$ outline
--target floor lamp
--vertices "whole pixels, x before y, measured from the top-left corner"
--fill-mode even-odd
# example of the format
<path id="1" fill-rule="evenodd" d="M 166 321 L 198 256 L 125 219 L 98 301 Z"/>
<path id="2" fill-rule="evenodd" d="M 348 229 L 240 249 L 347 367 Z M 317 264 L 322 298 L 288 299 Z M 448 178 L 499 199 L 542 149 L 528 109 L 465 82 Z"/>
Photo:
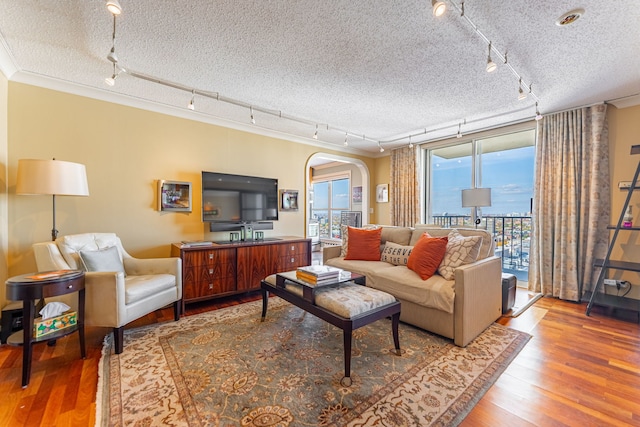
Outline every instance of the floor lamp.
<path id="1" fill-rule="evenodd" d="M 481 221 L 481 217 L 478 213 L 478 207 L 487 207 L 491 206 L 491 188 L 473 188 L 471 189 L 466 189 L 462 190 L 462 207 L 473 207 L 476 227 L 477 228 Z"/>
<path id="2" fill-rule="evenodd" d="M 51 234 L 52 240 L 56 240 L 58 232 L 56 228 L 56 196 L 62 195 L 67 196 L 88 196 L 89 194 L 85 165 L 64 161 L 54 160 L 20 159 L 18 163 L 16 194 L 23 195 L 51 195 L 53 203 L 53 225 Z"/>

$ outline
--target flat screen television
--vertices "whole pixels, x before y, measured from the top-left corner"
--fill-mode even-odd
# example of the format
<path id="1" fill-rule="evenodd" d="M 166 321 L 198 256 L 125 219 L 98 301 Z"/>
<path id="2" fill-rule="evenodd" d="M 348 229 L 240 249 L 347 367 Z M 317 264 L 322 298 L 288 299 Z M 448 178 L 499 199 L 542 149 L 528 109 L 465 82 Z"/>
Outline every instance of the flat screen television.
<path id="1" fill-rule="evenodd" d="M 225 229 L 225 223 L 229 225 L 278 220 L 278 179 L 202 171 L 202 221 L 211 223 L 211 229 Z M 220 224 L 216 228 L 214 224 Z"/>

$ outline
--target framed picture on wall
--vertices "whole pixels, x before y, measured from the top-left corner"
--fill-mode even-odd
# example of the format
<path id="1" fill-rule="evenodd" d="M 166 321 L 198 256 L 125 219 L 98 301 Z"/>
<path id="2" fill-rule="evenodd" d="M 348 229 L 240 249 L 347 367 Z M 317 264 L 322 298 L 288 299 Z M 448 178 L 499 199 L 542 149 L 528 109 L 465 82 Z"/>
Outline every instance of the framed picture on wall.
<path id="1" fill-rule="evenodd" d="M 362 186 L 357 186 L 352 188 L 352 202 L 355 203 L 362 203 Z"/>
<path id="2" fill-rule="evenodd" d="M 158 210 L 161 211 L 188 212 L 192 212 L 192 189 L 191 182 L 174 181 L 164 180 L 158 180 Z"/>
<path id="3" fill-rule="evenodd" d="M 376 201 L 379 203 L 385 203 L 389 201 L 388 198 L 388 184 L 378 184 L 376 187 Z"/>
<path id="4" fill-rule="evenodd" d="M 280 190 L 280 211 L 298 211 L 298 190 Z"/>

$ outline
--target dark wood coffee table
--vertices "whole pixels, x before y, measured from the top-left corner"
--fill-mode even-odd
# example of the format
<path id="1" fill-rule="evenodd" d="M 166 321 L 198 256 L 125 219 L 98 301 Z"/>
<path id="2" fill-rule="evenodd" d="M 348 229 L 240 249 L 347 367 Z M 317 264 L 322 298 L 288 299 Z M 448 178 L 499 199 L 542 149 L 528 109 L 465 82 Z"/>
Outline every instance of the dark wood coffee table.
<path id="1" fill-rule="evenodd" d="M 340 286 L 347 283 L 365 286 L 366 277 L 362 275 L 345 271 L 335 282 L 321 285 L 315 285 L 296 278 L 296 271 L 290 271 L 270 276 L 261 281 L 261 288 L 263 304 L 262 309 L 262 322 L 265 318 L 268 304 L 268 293 L 270 292 L 306 311 L 343 330 L 344 358 L 344 377 L 341 382 L 345 386 L 351 386 L 350 372 L 352 340 L 352 331 L 380 319 L 387 317 L 392 317 L 392 332 L 397 356 L 401 353 L 400 349 L 398 329 L 401 305 L 395 298 L 391 302 L 369 310 L 365 310 L 356 314 L 349 318 L 341 316 L 326 308 L 316 305 L 315 296 L 317 290 L 322 289 L 326 292 L 340 292 Z M 297 294 L 287 289 L 287 284 L 298 285 L 303 292 Z M 373 294 L 385 294 L 381 291 L 366 288 Z"/>

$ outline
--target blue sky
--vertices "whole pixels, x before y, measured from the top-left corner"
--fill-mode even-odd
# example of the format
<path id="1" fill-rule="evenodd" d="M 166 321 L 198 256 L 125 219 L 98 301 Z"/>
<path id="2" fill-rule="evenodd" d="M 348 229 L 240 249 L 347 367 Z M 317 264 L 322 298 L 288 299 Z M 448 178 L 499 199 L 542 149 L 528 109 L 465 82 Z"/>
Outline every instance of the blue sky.
<path id="1" fill-rule="evenodd" d="M 485 154 L 482 157 L 482 182 L 479 187 L 488 187 L 492 189 L 492 206 L 482 208 L 483 214 L 497 215 L 518 213 L 523 214 L 530 212 L 530 200 L 533 194 L 533 184 L 535 152 L 533 146 Z M 469 208 L 462 208 L 461 201 L 461 190 L 471 187 L 471 157 L 465 157 L 450 159 L 445 159 L 433 156 L 433 165 L 432 215 L 441 215 L 445 213 L 452 215 L 469 215 Z"/>

